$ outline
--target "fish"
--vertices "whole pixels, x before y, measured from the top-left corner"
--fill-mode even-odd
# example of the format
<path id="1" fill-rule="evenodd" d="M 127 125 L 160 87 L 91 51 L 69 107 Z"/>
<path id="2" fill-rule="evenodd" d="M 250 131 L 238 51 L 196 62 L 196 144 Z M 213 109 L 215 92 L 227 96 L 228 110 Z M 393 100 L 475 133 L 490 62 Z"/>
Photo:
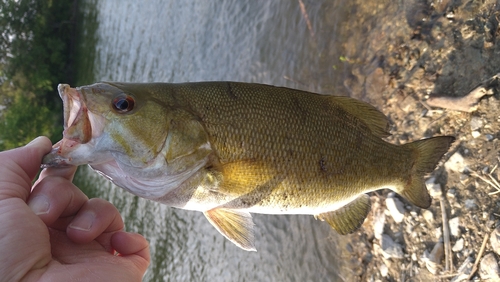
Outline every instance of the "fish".
<path id="1" fill-rule="evenodd" d="M 210 223 L 223 235 L 243 250 L 256 251 L 252 213 L 273 214 L 307 214 L 327 223 L 340 234 L 353 233 L 361 226 L 370 210 L 370 199 L 367 193 L 381 189 L 391 189 L 417 207 L 428 208 L 432 203 L 423 178 L 433 171 L 454 140 L 454 136 L 438 136 L 401 145 L 395 145 L 384 140 L 388 135 L 389 121 L 385 115 L 368 103 L 344 96 L 325 95 L 287 88 L 253 83 L 229 82 L 156 83 L 99 82 L 91 85 L 73 88 L 66 84 L 60 84 L 57 89 L 63 101 L 64 119 L 63 137 L 43 159 L 41 167 L 57 167 L 86 164 L 118 186 L 137 196 L 162 203 L 171 207 L 202 212 Z"/>

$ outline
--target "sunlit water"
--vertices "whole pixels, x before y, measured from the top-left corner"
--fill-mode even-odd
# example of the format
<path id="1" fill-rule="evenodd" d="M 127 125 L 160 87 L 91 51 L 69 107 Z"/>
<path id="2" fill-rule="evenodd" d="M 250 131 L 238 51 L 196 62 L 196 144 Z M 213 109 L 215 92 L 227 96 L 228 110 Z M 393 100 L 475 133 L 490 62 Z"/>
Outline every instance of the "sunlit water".
<path id="1" fill-rule="evenodd" d="M 215 80 L 227 80 L 264 83 L 326 93 L 341 85 L 340 39 L 337 35 L 343 17 L 342 1 L 303 1 L 311 24 L 310 29 L 298 1 L 185 1 L 88 0 L 81 5 L 85 15 L 81 20 L 83 30 L 78 58 L 78 84 L 88 84 L 98 81 L 161 82 L 181 82 Z M 254 214 L 257 252 L 245 252 L 229 242 L 210 225 L 202 213 L 175 209 L 136 197 L 112 185 L 88 169 L 82 169 L 75 181 L 89 196 L 106 198 L 120 209 L 128 230 L 143 234 L 151 244 L 152 263 L 145 277 L 145 281 L 327 281 L 349 280 L 351 274 L 342 255 L 345 245 L 326 223 L 317 221 L 311 216 L 283 216 Z"/>

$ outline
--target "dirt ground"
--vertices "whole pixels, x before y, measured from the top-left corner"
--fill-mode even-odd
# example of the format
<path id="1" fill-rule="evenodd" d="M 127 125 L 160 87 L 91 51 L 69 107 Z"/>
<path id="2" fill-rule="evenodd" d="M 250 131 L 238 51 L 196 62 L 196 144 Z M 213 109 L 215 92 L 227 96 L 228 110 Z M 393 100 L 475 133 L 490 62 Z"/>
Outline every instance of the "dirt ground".
<path id="1" fill-rule="evenodd" d="M 500 176 L 500 152 L 500 108 L 498 80 L 492 79 L 500 70 L 500 3 L 491 0 L 479 1 L 441 0 L 383 1 L 349 1 L 351 19 L 345 29 L 344 61 L 347 75 L 345 85 L 353 97 L 367 101 L 376 106 L 388 116 L 392 123 L 390 143 L 403 143 L 438 135 L 451 135 L 458 138 L 428 182 L 428 186 L 433 192 L 433 203 L 427 211 L 413 206 L 403 199 L 385 190 L 372 197 L 372 211 L 360 231 L 349 237 L 344 257 L 349 274 L 344 279 L 349 281 L 500 281 L 498 266 L 500 250 L 496 244 L 500 235 L 494 230 L 500 223 L 500 203 L 494 187 Z M 399 224 L 388 207 L 396 201 L 404 217 Z M 479 85 L 480 95 L 467 95 Z M 437 97 L 440 107 L 431 107 L 433 97 Z M 465 105 L 463 97 L 471 98 Z M 459 105 L 463 111 L 452 110 Z M 471 99 L 479 104 L 471 106 Z"/>

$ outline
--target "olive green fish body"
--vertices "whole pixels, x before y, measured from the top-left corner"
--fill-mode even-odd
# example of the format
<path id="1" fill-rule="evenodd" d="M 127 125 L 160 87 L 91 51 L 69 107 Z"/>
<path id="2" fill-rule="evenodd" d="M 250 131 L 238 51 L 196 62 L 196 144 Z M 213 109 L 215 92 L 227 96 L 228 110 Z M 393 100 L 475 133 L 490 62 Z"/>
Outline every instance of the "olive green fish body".
<path id="1" fill-rule="evenodd" d="M 176 84 L 133 84 L 111 82 L 79 88 L 77 94 L 64 89 L 60 95 L 81 96 L 92 116 L 88 124 L 113 124 L 103 128 L 100 135 L 92 125 L 78 140 L 88 140 L 92 148 L 82 149 L 72 160 L 80 159 L 109 177 L 118 185 L 137 195 L 180 208 L 202 211 L 215 228 L 234 243 L 247 250 L 253 250 L 253 224 L 249 212 L 276 214 L 311 214 L 327 222 L 341 234 L 350 233 L 360 226 L 369 210 L 370 202 L 365 193 L 383 188 L 392 189 L 419 207 L 428 208 L 431 200 L 423 182 L 423 176 L 432 171 L 441 157 L 448 149 L 453 137 L 436 137 L 399 146 L 384 141 L 388 124 L 386 117 L 372 106 L 352 98 L 314 94 L 303 91 L 257 84 L 226 82 L 211 82 Z M 87 124 L 79 118 L 80 114 L 71 114 L 76 122 L 66 125 L 66 132 L 85 131 Z M 71 153 L 54 154 L 45 161 L 50 165 L 68 163 L 68 158 L 58 159 Z M 101 152 L 100 159 L 111 151 L 112 161 L 85 161 L 92 155 L 91 150 Z M 90 100 L 99 100 L 98 106 L 91 105 Z M 57 149 L 68 147 L 62 143 Z"/>
<path id="2" fill-rule="evenodd" d="M 162 93 L 171 93 L 177 109 L 182 108 L 197 118 L 204 127 L 217 157 L 213 167 L 221 172 L 222 176 L 218 189 L 222 193 L 238 195 L 249 194 L 247 198 L 254 198 L 259 200 L 249 201 L 252 207 L 265 209 L 267 213 L 305 213 L 313 207 L 327 208 L 365 192 L 386 187 L 401 187 L 410 174 L 414 150 L 385 142 L 364 123 L 342 107 L 342 102 L 356 102 L 368 109 L 366 118 L 383 119 L 376 131 L 381 136 L 386 126 L 385 117 L 370 106 L 349 98 L 313 94 L 300 91 L 263 85 L 231 83 L 198 83 L 194 84 L 177 85 L 162 89 Z M 266 185 L 267 189 L 257 189 Z"/>

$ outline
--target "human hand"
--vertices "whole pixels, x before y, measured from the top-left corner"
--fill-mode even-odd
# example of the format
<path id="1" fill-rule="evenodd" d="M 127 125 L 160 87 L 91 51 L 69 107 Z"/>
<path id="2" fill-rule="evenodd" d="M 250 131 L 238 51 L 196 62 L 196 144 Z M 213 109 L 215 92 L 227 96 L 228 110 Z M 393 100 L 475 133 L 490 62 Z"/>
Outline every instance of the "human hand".
<path id="1" fill-rule="evenodd" d="M 148 242 L 140 235 L 123 231 L 124 224 L 118 211 L 112 204 L 101 199 L 89 199 L 75 186 L 71 183 L 76 167 L 58 168 L 49 168 L 44 170 L 32 189 L 32 181 L 39 169 L 43 155 L 47 154 L 51 149 L 50 141 L 44 137 L 36 139 L 26 146 L 8 151 L 0 152 L 0 281 L 7 281 L 141 281 L 150 261 Z"/>

